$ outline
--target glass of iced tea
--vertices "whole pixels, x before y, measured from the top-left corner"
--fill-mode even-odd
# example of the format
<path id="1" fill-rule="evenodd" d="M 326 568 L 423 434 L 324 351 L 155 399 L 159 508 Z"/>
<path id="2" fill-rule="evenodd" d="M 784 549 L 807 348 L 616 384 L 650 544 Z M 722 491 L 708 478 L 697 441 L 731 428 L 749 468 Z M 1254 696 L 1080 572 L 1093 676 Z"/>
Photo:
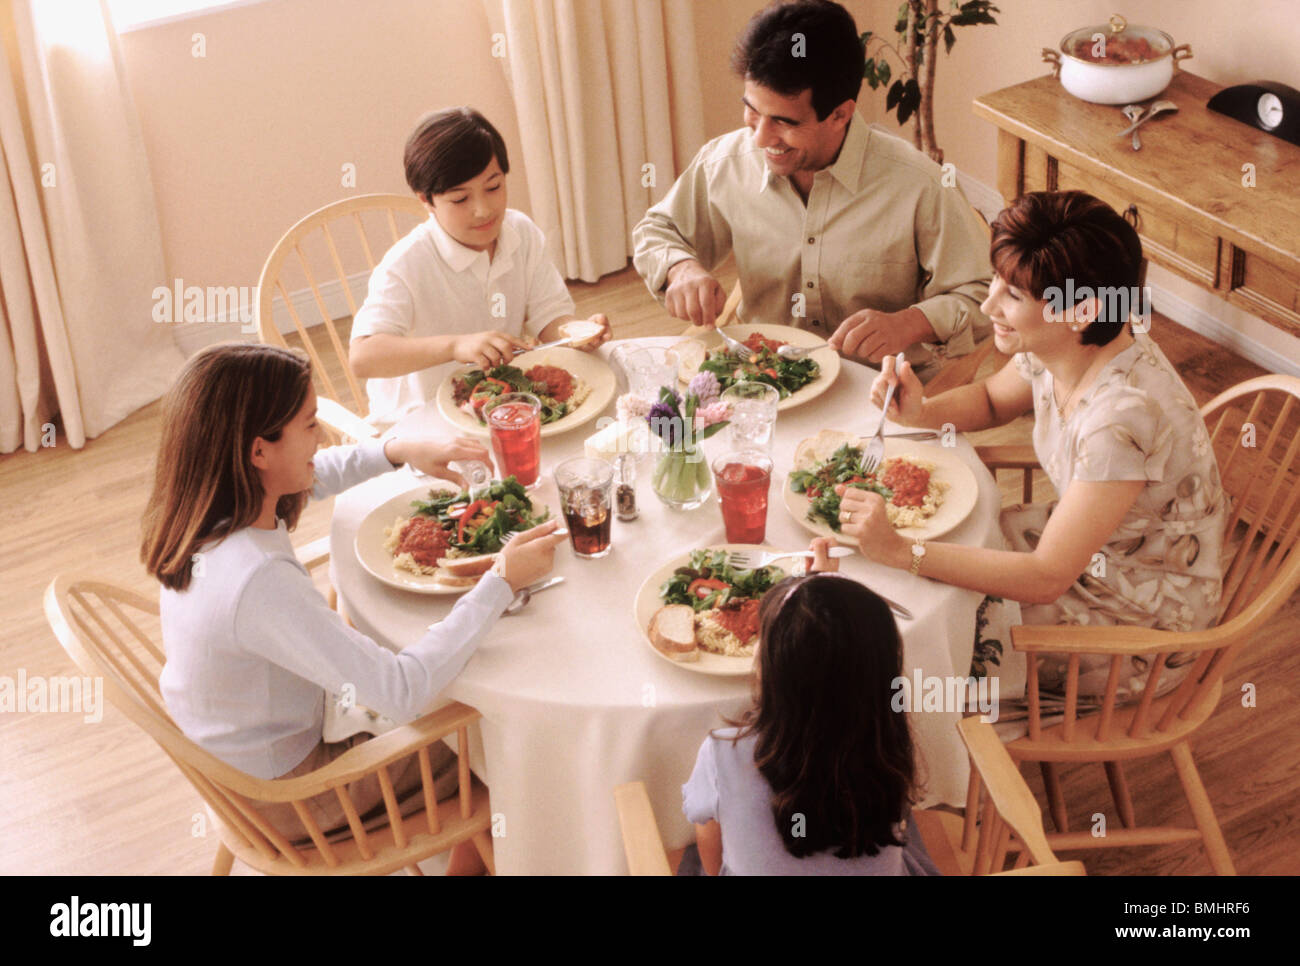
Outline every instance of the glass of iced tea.
<path id="1" fill-rule="evenodd" d="M 613 468 L 611 464 L 601 459 L 576 458 L 561 463 L 554 471 L 562 511 L 574 551 L 579 557 L 598 558 L 610 553 L 611 535 Z"/>
<path id="2" fill-rule="evenodd" d="M 726 538 L 729 543 L 760 544 L 765 540 L 768 499 L 773 463 L 763 451 L 747 450 L 728 454 L 714 459 L 712 466 L 726 531 Z"/>
<path id="3" fill-rule="evenodd" d="M 491 444 L 499 473 L 502 478 L 514 475 L 519 483 L 527 488 L 535 487 L 539 478 L 540 456 L 540 401 L 536 396 L 526 393 L 508 393 L 497 397 L 486 414 Z"/>

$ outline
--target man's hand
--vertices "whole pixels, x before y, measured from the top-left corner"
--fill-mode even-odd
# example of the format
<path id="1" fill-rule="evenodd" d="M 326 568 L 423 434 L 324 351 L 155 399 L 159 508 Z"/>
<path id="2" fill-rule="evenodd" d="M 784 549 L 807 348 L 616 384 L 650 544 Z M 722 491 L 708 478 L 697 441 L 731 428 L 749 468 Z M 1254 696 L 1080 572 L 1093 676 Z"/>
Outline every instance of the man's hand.
<path id="1" fill-rule="evenodd" d="M 520 533 L 504 546 L 500 552 L 497 568 L 501 576 L 516 592 L 546 576 L 553 567 L 555 549 L 567 539 L 567 530 L 559 530 L 559 520 L 551 520 Z"/>
<path id="2" fill-rule="evenodd" d="M 455 338 L 452 347 L 453 358 L 457 361 L 477 364 L 485 370 L 508 362 L 513 358 L 515 349 L 528 349 L 528 343 L 498 330 L 465 334 Z"/>
<path id="3" fill-rule="evenodd" d="M 389 439 L 384 446 L 385 456 L 394 464 L 409 463 L 414 469 L 433 477 L 451 481 L 463 488 L 467 485 L 464 477 L 447 465 L 451 462 L 479 461 L 491 467 L 491 454 L 480 439 L 463 436 L 449 441 L 426 438 Z"/>
<path id="4" fill-rule="evenodd" d="M 878 363 L 886 356 L 895 354 L 918 343 L 937 341 L 937 336 L 928 319 L 921 310 L 914 306 L 899 312 L 888 313 L 866 308 L 847 317 L 828 340 L 831 346 L 847 357 Z"/>
<path id="5" fill-rule="evenodd" d="M 706 327 L 712 327 L 717 317 L 726 305 L 727 294 L 715 278 L 696 260 L 690 259 L 677 263 L 669 270 L 665 301 L 668 310 L 672 316 Z"/>

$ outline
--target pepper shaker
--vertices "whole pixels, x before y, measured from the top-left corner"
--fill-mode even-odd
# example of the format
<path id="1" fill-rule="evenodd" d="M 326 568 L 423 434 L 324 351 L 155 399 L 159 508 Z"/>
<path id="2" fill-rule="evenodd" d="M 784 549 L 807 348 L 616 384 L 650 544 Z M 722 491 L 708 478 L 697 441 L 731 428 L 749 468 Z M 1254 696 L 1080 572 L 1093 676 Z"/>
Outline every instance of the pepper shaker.
<path id="1" fill-rule="evenodd" d="M 617 456 L 615 463 L 616 509 L 618 520 L 625 522 L 635 520 L 638 516 L 635 485 L 636 481 L 636 466 L 635 457 L 627 452 Z"/>

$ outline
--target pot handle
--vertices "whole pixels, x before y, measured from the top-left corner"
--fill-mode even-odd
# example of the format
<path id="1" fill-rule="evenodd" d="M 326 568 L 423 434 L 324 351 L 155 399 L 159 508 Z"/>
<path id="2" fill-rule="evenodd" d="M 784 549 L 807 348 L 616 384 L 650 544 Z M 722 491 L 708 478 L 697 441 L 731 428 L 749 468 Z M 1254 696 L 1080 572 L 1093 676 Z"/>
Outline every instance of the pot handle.
<path id="1" fill-rule="evenodd" d="M 1114 14 L 1108 19 L 1112 34 L 1118 34 L 1122 32 L 1126 29 L 1127 25 L 1126 19 L 1122 15 Z"/>
<path id="2" fill-rule="evenodd" d="M 1193 54 L 1191 47 L 1189 43 L 1176 45 L 1171 52 L 1174 61 L 1177 62 L 1181 60 L 1191 58 Z"/>
<path id="3" fill-rule="evenodd" d="M 1061 57 L 1059 52 L 1051 48 L 1044 47 L 1042 49 L 1042 61 L 1053 64 L 1052 76 L 1059 77 L 1061 66 Z"/>

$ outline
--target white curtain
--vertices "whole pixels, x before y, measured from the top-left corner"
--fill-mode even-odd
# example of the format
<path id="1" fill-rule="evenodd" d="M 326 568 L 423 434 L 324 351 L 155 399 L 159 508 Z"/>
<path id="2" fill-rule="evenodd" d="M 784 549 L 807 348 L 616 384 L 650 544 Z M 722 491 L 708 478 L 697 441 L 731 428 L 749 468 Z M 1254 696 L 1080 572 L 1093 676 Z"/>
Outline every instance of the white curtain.
<path id="1" fill-rule="evenodd" d="M 591 281 L 625 267 L 631 251 L 631 231 L 648 207 L 661 198 L 705 139 L 691 0 L 483 0 L 493 31 L 505 35 L 505 56 L 502 60 L 514 96 L 533 218 L 547 235 L 551 252 L 566 277 Z"/>
<path id="2" fill-rule="evenodd" d="M 152 321 L 153 289 L 165 281 L 160 229 L 140 128 L 127 90 L 115 32 L 103 0 L 0 0 L 0 259 L 0 318 L 6 338 L 0 339 L 0 453 L 22 446 L 34 451 L 52 435 L 43 429 L 57 413 L 67 440 L 74 449 L 162 394 L 183 362 L 168 327 Z"/>

